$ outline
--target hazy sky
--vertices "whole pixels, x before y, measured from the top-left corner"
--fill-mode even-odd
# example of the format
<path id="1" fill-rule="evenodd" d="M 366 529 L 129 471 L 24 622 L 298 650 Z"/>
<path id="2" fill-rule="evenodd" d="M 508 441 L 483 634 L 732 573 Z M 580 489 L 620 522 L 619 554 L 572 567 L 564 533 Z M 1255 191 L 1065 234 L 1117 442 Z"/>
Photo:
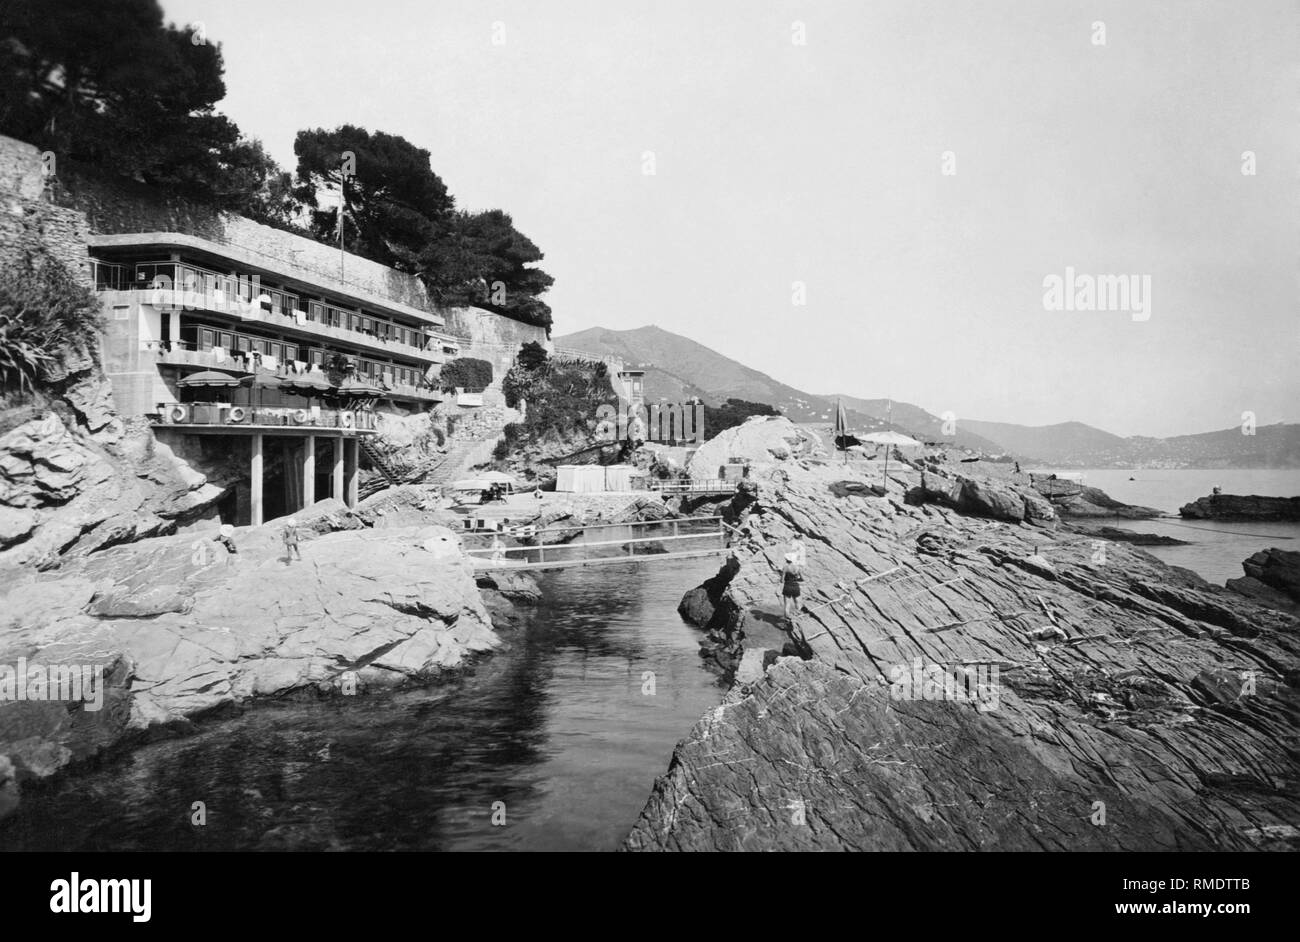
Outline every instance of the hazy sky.
<path id="1" fill-rule="evenodd" d="M 1300 419 L 1300 198 L 1300 5 L 1294 1 L 1048 2 L 689 0 L 318 0 L 162 0 L 169 20 L 202 23 L 224 50 L 228 96 L 221 108 L 289 168 L 297 129 L 351 123 L 400 134 L 425 149 L 463 209 L 504 208 L 546 254 L 557 335 L 593 326 L 626 329 L 652 323 L 679 332 L 804 390 L 901 399 L 962 417 L 1041 424 L 1077 419 L 1123 434 L 1169 435 L 1233 426 L 1250 409 L 1260 425 Z M 1121 311 L 1045 311 L 1043 279 L 1079 273 L 1151 276 L 1149 320 Z M 1254 151 L 1257 173 L 1242 175 L 1242 151 Z M 806 284 L 806 305 L 792 304 L 794 282 Z M 944 151 L 955 155 L 955 176 L 941 173 Z M 642 173 L 646 151 L 654 152 L 655 175 Z M 1094 44 L 1097 21 L 1105 23 L 1105 45 Z"/>

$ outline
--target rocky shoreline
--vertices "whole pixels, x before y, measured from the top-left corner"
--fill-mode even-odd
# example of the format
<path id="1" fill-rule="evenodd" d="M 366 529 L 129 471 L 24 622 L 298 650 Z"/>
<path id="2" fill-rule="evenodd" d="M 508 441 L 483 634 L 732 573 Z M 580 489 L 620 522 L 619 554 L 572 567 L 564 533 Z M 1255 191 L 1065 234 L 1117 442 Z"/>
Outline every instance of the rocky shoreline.
<path id="1" fill-rule="evenodd" d="M 1040 519 L 1016 518 L 1010 484 L 982 517 L 965 497 L 905 466 L 885 484 L 853 468 L 805 455 L 755 465 L 764 519 L 759 540 L 738 550 L 732 570 L 685 594 L 682 613 L 720 639 L 739 639 L 749 676 L 736 664 L 736 682 L 720 707 L 705 716 L 682 742 L 624 845 L 629 850 L 1023 849 L 1090 850 L 1293 849 L 1300 845 L 1300 761 L 1288 748 L 1300 720 L 1300 621 L 1273 587 L 1273 601 L 1209 584 L 1191 572 L 1167 566 L 1138 547 L 1105 544 Z M 745 640 L 781 623 L 776 589 L 783 553 L 796 535 L 808 547 L 802 611 L 784 643 Z M 1279 562 L 1263 561 L 1256 568 L 1280 585 Z M 743 454 L 739 438 L 722 447 Z"/>
<path id="2" fill-rule="evenodd" d="M 1199 498 L 1181 507 L 1179 513 L 1183 518 L 1213 520 L 1283 522 L 1300 521 L 1300 497 L 1269 497 L 1254 495 L 1247 496 L 1219 494 Z"/>
<path id="3" fill-rule="evenodd" d="M 256 700 L 347 696 L 403 686 L 429 684 L 510 642 L 510 632 L 522 622 L 520 607 L 536 604 L 541 592 L 529 573 L 475 570 L 461 551 L 460 518 L 442 508 L 435 489 L 404 485 L 375 495 L 352 510 L 331 499 L 295 515 L 305 533 L 301 560 L 287 561 L 280 537 L 283 521 L 234 531 L 238 553 L 232 560 L 214 539 L 215 525 L 60 558 L 58 567 L 13 569 L 7 579 L 0 665 L 86 665 L 104 671 L 103 702 L 100 710 L 70 709 L 65 701 L 0 701 L 0 819 L 16 808 L 21 791 L 161 736 L 185 735 Z M 661 499 L 575 498 L 540 514 L 536 522 L 569 525 L 654 519 L 669 513 Z"/>

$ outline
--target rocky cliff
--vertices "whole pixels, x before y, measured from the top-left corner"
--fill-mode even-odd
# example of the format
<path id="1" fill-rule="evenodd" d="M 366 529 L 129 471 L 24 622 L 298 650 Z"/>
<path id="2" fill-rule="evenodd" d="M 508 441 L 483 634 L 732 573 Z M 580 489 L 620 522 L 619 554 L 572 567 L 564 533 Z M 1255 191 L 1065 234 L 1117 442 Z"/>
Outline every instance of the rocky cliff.
<path id="1" fill-rule="evenodd" d="M 106 382 L 102 377 L 87 377 L 78 390 L 98 390 L 100 394 L 78 411 L 74 399 L 61 401 L 42 396 L 20 407 L 0 410 L 0 572 L 30 565 L 46 569 L 59 565 L 64 556 L 76 557 L 124 542 L 174 532 L 208 515 L 225 490 L 155 439 L 150 429 L 142 423 L 123 424 L 112 410 Z"/>
<path id="2" fill-rule="evenodd" d="M 808 548 L 800 614 L 783 639 L 753 643 L 728 695 L 682 742 L 626 842 L 629 849 L 1132 850 L 1295 848 L 1300 842 L 1300 765 L 1290 744 L 1300 719 L 1300 624 L 1295 616 L 1169 567 L 1139 549 L 1067 533 L 1017 514 L 974 516 L 961 498 L 917 501 L 921 474 L 903 468 L 877 497 L 882 480 L 813 456 L 770 460 L 753 471 L 760 488 L 754 540 L 736 548 L 736 570 L 719 586 L 723 574 L 684 600 L 687 617 L 707 619 L 714 634 L 761 638 L 781 626 L 778 572 L 792 537 Z"/>

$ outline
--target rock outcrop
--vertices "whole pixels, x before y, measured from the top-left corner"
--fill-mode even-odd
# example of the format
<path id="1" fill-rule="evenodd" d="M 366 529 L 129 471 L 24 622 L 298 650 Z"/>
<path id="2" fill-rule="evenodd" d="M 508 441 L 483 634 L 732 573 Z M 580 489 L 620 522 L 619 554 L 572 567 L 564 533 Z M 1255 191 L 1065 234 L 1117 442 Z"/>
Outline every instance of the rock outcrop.
<path id="1" fill-rule="evenodd" d="M 742 626 L 776 621 L 779 572 L 789 540 L 797 534 L 808 548 L 802 609 L 792 632 L 806 656 L 775 658 L 760 677 L 748 676 L 683 740 L 626 842 L 628 849 L 1110 850 L 1293 849 L 1300 845 L 1300 762 L 1289 744 L 1300 721 L 1300 620 L 1173 568 L 1137 548 L 1110 544 L 1098 555 L 1091 538 L 1027 523 L 966 515 L 950 507 L 904 500 L 921 482 L 917 473 L 904 470 L 881 497 L 851 470 L 823 461 L 786 461 L 783 484 L 763 485 L 764 527 L 752 550 L 737 550 L 739 570 L 726 579 L 727 620 Z M 682 600 L 686 615 L 716 628 L 722 597 L 702 586 Z"/>
<path id="2" fill-rule="evenodd" d="M 1227 581 L 1227 587 L 1276 607 L 1290 607 L 1300 602 L 1300 552 L 1272 548 L 1255 553 L 1243 562 L 1244 577 Z"/>
<path id="3" fill-rule="evenodd" d="M 1248 496 L 1218 494 L 1200 498 L 1180 508 L 1179 513 L 1183 518 L 1249 521 L 1272 521 L 1283 522 L 1300 520 L 1300 497 L 1272 497 L 1252 495 Z"/>
<path id="4" fill-rule="evenodd" d="M 306 539 L 300 561 L 286 562 L 278 524 L 236 531 L 237 556 L 230 557 L 209 531 L 136 542 L 67 561 L 57 573 L 26 571 L 7 585 L 0 648 L 0 665 L 28 663 L 103 665 L 109 694 L 104 708 L 94 713 L 56 701 L 0 700 L 0 762 L 16 770 L 12 778 L 42 777 L 123 740 L 155 728 L 177 727 L 255 697 L 278 697 L 301 691 L 351 693 L 366 687 L 426 680 L 500 644 L 463 555 L 431 552 L 425 545 L 456 542 L 456 536 L 443 527 L 347 529 Z M 325 505 L 315 520 L 336 511 Z"/>
<path id="5" fill-rule="evenodd" d="M 0 435 L 0 570 L 28 566 L 47 568 L 58 565 L 63 557 L 84 555 L 116 544 L 175 532 L 211 514 L 211 508 L 224 495 L 224 488 L 214 484 L 154 438 L 150 429 L 141 424 L 123 425 L 107 406 L 106 380 L 82 382 L 66 395 L 67 401 L 82 402 L 86 411 L 78 416 L 64 408 L 41 408 Z M 20 419 L 31 413 L 9 412 Z"/>
<path id="6" fill-rule="evenodd" d="M 1165 516 L 1164 512 L 1154 508 L 1125 504 L 1112 498 L 1103 491 L 1094 487 L 1084 486 L 1080 494 L 1053 500 L 1054 506 L 1061 517 L 1087 518 L 1092 517 L 1117 517 L 1131 519 L 1144 519 Z"/>
<path id="7" fill-rule="evenodd" d="M 1191 545 L 1190 541 L 1183 540 L 1159 534 L 1138 532 L 1120 528 L 1079 523 L 1073 525 L 1072 529 L 1096 539 L 1100 539 L 1111 542 L 1119 542 L 1142 546 L 1168 546 Z"/>
<path id="8" fill-rule="evenodd" d="M 781 417 L 753 416 L 740 425 L 725 430 L 699 447 L 692 458 L 688 468 L 691 478 L 698 480 L 716 479 L 719 475 L 719 468 L 736 460 L 749 464 L 757 471 L 762 471 L 793 457 L 807 456 L 822 451 L 816 436 L 801 430 L 788 420 Z"/>
<path id="9" fill-rule="evenodd" d="M 1026 520 L 1037 521 L 1051 521 L 1057 518 L 1051 502 L 1029 488 L 1013 485 L 1005 482 L 962 475 L 951 475 L 935 470 L 920 471 L 920 483 L 907 494 L 910 503 L 936 502 L 968 514 L 1015 522 Z"/>

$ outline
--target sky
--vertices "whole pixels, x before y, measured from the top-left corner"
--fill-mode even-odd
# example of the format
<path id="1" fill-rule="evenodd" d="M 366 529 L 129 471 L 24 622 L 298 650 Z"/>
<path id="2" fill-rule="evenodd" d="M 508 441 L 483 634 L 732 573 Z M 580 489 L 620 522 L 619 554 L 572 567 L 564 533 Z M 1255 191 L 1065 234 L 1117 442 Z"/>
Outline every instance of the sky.
<path id="1" fill-rule="evenodd" d="M 224 52 L 228 93 L 219 108 L 291 170 L 296 131 L 351 123 L 402 135 L 423 149 L 464 210 L 503 209 L 544 252 L 557 335 L 596 326 L 627 329 L 653 324 L 691 338 L 802 390 L 909 401 L 940 415 L 1040 425 L 1077 419 L 1119 434 L 1168 436 L 1237 426 L 1249 410 L 1259 425 L 1300 421 L 1300 120 L 1300 3 L 1286 2 L 960 0 L 593 0 L 315 0 L 161 0 L 169 22 L 199 23 Z M 1149 277 L 1149 307 L 1140 310 L 1048 310 L 1045 279 L 1079 275 Z"/>

